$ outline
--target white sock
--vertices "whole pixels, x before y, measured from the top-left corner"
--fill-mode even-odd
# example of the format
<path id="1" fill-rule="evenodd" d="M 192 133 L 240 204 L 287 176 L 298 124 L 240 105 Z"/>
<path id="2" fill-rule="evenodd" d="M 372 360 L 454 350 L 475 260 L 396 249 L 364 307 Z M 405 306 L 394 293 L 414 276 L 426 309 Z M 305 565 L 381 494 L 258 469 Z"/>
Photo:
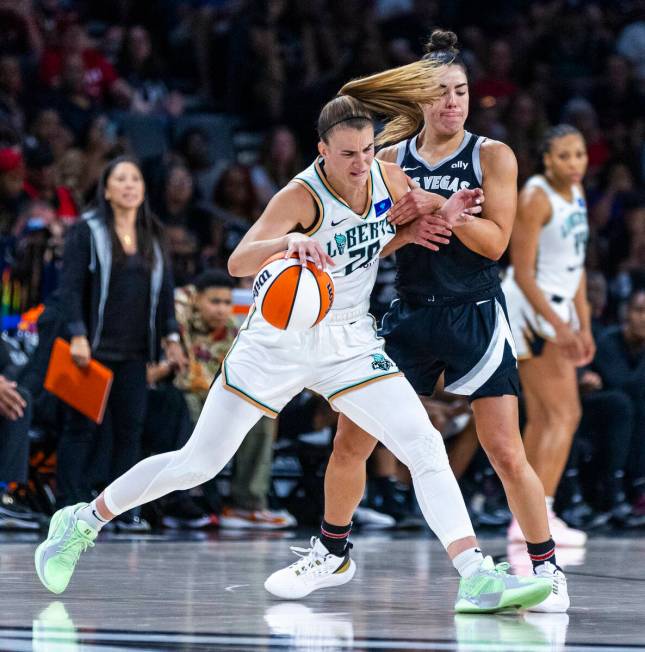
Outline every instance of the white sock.
<path id="1" fill-rule="evenodd" d="M 473 547 L 462 552 L 455 556 L 452 560 L 453 565 L 462 577 L 468 578 L 475 574 L 479 569 L 484 559 L 481 550 L 478 548 Z"/>
<path id="2" fill-rule="evenodd" d="M 84 522 L 97 531 L 100 531 L 103 526 L 107 524 L 110 520 L 102 518 L 99 514 L 96 503 L 96 500 L 94 500 L 86 506 L 78 510 L 75 514 L 76 517 Z"/>
<path id="3" fill-rule="evenodd" d="M 549 512 L 553 512 L 554 498 L 555 497 L 550 496 L 546 496 L 545 499 L 548 513 Z"/>

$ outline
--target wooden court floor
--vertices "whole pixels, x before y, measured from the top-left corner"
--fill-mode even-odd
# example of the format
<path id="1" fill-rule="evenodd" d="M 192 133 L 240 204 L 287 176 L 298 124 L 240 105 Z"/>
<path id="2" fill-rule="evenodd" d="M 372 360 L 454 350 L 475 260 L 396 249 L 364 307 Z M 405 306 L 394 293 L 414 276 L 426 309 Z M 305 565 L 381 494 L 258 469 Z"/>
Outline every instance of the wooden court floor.
<path id="1" fill-rule="evenodd" d="M 177 650 L 184 652 L 214 650 L 243 651 L 296 650 L 301 651 L 363 650 L 532 651 L 645 651 L 645 537 L 591 539 L 586 550 L 560 554 L 569 579 L 572 606 L 568 615 L 508 614 L 493 616 L 455 616 L 452 610 L 458 578 L 438 542 L 425 535 L 358 535 L 353 538 L 358 571 L 353 581 L 344 587 L 320 591 L 299 602 L 280 602 L 265 592 L 262 582 L 269 573 L 295 559 L 288 545 L 307 546 L 305 534 L 239 535 L 200 534 L 186 537 L 159 535 L 106 537 L 84 556 L 68 590 L 61 597 L 45 592 L 32 569 L 36 538 L 4 535 L 0 542 L 0 585 L 3 597 L 0 612 L 0 651 L 101 652 Z M 484 550 L 499 560 L 509 559 L 522 570 L 527 561 L 521 549 L 508 549 L 503 538 L 483 539 Z"/>

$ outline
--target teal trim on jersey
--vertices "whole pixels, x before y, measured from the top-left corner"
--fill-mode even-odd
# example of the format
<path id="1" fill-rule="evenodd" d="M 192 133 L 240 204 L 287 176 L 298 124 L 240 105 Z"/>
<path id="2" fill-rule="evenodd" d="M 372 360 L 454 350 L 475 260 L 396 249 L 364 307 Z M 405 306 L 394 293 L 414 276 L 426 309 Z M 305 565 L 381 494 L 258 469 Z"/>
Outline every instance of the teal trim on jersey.
<path id="1" fill-rule="evenodd" d="M 314 166 L 314 171 L 322 185 L 330 196 L 343 207 L 349 210 L 359 218 L 365 220 L 370 214 L 374 204 L 374 186 L 373 169 L 370 167 L 370 190 L 369 194 L 370 198 L 370 206 L 363 216 L 356 212 L 346 203 L 342 201 L 327 188 L 328 181 L 323 180 L 315 167 Z"/>
<path id="2" fill-rule="evenodd" d="M 238 387 L 229 381 L 225 365 L 223 364 L 224 373 L 226 386 L 242 394 L 250 400 L 250 401 L 263 407 L 277 417 L 280 411 L 275 409 L 263 402 L 258 399 L 239 387 Z"/>
<path id="3" fill-rule="evenodd" d="M 331 401 L 340 394 L 344 392 L 352 389 L 356 389 L 363 385 L 374 381 L 393 376 L 402 376 L 403 374 L 399 369 L 397 371 L 379 374 L 369 377 L 351 385 L 342 388 L 334 392 L 326 397 L 328 401 Z"/>
<path id="4" fill-rule="evenodd" d="M 255 315 L 257 311 L 254 305 L 253 309 L 249 314 L 247 318 L 239 330 L 238 334 L 225 357 L 222 363 L 222 368 L 224 379 L 224 384 L 225 388 L 229 388 L 238 392 L 254 403 L 264 408 L 276 416 L 279 414 L 279 410 L 275 409 L 251 395 L 246 391 L 230 382 L 229 379 L 226 367 L 227 360 L 232 353 L 238 341 L 239 336 L 241 332 L 248 330 L 252 319 Z"/>
<path id="5" fill-rule="evenodd" d="M 297 180 L 305 184 L 310 190 L 318 199 L 319 204 L 318 206 L 320 214 L 313 227 L 304 232 L 305 234 L 310 237 L 318 231 L 321 227 L 324 221 L 325 214 L 324 207 L 324 203 L 320 195 L 312 185 L 305 179 L 301 177 L 296 177 Z"/>

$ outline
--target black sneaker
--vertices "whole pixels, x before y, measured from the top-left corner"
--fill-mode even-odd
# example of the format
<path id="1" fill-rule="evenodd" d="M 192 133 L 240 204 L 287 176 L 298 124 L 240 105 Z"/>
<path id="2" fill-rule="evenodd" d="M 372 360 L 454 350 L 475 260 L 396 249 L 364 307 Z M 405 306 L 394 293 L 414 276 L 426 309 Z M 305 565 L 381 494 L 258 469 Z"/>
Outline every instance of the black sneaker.
<path id="1" fill-rule="evenodd" d="M 201 529 L 212 525 L 211 517 L 202 510 L 190 496 L 183 491 L 179 496 L 169 501 L 164 507 L 164 514 L 161 521 L 163 526 L 170 529 Z"/>
<path id="2" fill-rule="evenodd" d="M 4 492 L 0 493 L 0 516 L 8 518 L 17 519 L 24 521 L 30 521 L 38 524 L 41 519 L 38 514 L 20 504 L 11 494 Z"/>
<path id="3" fill-rule="evenodd" d="M 116 532 L 125 533 L 146 533 L 151 532 L 152 528 L 149 522 L 137 515 L 130 512 L 126 512 L 113 521 Z"/>
<path id="4" fill-rule="evenodd" d="M 35 521 L 22 519 L 14 516 L 9 516 L 5 514 L 0 514 L 0 531 L 34 531 L 40 529 L 40 524 Z"/>

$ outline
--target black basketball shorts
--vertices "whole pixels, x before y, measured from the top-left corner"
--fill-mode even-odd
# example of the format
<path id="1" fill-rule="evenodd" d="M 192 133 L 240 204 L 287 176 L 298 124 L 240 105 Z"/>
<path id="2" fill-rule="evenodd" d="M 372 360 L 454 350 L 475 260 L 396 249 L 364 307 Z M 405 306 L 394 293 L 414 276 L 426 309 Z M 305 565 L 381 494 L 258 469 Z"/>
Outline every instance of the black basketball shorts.
<path id="1" fill-rule="evenodd" d="M 403 372 L 418 394 L 430 396 L 442 372 L 445 372 L 445 391 L 466 396 L 472 401 L 480 398 L 519 394 L 519 380 L 515 347 L 509 323 L 504 296 L 501 290 L 494 297 L 481 301 L 456 305 L 412 304 L 401 299 L 395 300 L 384 317 L 379 333 L 386 341 L 385 350 Z"/>

